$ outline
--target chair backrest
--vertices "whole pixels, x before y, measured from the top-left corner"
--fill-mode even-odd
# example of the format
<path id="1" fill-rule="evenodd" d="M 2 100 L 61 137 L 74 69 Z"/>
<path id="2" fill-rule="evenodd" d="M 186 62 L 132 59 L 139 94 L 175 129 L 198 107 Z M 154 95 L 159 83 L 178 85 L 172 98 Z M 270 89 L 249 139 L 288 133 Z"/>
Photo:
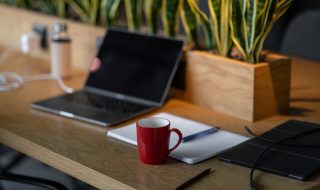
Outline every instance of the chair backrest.
<path id="1" fill-rule="evenodd" d="M 320 10 L 311 10 L 302 13 L 298 15 L 292 20 L 287 29 L 282 42 L 281 48 L 281 52 L 287 54 L 301 57 L 314 60 L 316 61 L 320 61 Z"/>

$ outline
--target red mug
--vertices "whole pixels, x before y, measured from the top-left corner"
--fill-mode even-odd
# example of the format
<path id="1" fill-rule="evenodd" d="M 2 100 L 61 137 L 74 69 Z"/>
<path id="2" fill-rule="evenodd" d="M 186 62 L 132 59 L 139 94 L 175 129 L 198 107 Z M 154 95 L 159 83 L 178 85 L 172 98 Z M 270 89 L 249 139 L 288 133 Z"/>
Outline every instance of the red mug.
<path id="1" fill-rule="evenodd" d="M 181 131 L 175 128 L 170 129 L 170 121 L 166 119 L 157 117 L 151 117 L 140 120 L 136 123 L 137 134 L 137 138 L 139 157 L 142 163 L 147 164 L 156 164 L 156 165 L 165 163 L 168 156 L 172 151 L 178 147 L 182 140 L 182 135 Z M 175 132 L 178 135 L 179 139 L 175 146 L 173 148 L 169 149 L 170 136 L 171 132 Z"/>

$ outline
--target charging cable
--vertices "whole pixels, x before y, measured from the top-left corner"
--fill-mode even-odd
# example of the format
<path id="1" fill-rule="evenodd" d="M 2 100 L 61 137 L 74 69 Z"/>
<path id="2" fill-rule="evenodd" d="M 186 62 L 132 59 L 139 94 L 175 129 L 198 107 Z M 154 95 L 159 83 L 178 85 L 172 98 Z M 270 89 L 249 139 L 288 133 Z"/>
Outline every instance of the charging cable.
<path id="1" fill-rule="evenodd" d="M 24 77 L 24 81 L 27 82 L 37 81 L 42 80 L 56 80 L 57 82 L 57 83 L 62 90 L 67 93 L 71 93 L 75 91 L 71 88 L 65 85 L 63 81 L 60 76 L 56 76 L 52 74 L 38 74 L 40 75 L 28 76 Z"/>
<path id="2" fill-rule="evenodd" d="M 12 90 L 18 88 L 23 85 L 24 81 L 22 77 L 18 74 L 13 72 L 0 72 L 0 92 L 3 92 Z"/>
<path id="3" fill-rule="evenodd" d="M 291 144 L 287 144 L 286 141 L 297 138 L 301 136 L 306 135 L 310 133 L 315 132 L 320 130 L 320 128 L 313 128 L 313 129 L 300 132 L 293 135 L 289 136 L 277 141 L 272 141 L 272 144 L 264 148 L 255 159 L 255 160 L 251 168 L 249 180 L 250 182 L 249 181 L 250 190 L 257 190 L 258 188 L 256 183 L 253 178 L 254 174 L 255 169 L 256 170 L 261 159 L 266 152 L 272 148 L 278 145 L 285 144 L 283 145 L 295 146 Z M 248 132 L 254 136 L 256 136 L 249 128 L 245 127 L 245 128 L 247 131 Z M 301 147 L 305 146 L 307 147 L 311 145 L 300 144 Z M 266 141 L 266 139 L 263 140 Z M 314 146 L 313 148 L 315 148 Z M 319 148 L 318 146 L 317 148 Z"/>
<path id="4" fill-rule="evenodd" d="M 43 80 L 56 80 L 58 85 L 63 91 L 67 93 L 71 93 L 75 90 L 66 86 L 60 76 L 53 75 L 52 73 L 36 75 L 32 76 L 24 76 L 24 77 L 17 73 L 11 72 L 0 72 L 0 92 L 4 92 L 19 88 L 20 87 L 26 82 L 36 81 Z M 0 58 L 0 66 L 4 63 L 5 59 L 9 57 L 11 53 L 15 51 L 15 49 L 19 48 L 20 46 L 21 51 L 25 54 L 29 53 L 30 51 L 31 50 L 39 47 L 40 41 L 38 34 L 34 32 L 28 32 L 30 33 L 23 34 L 20 39 L 20 43 L 15 44 L 9 48 L 5 51 L 4 52 Z"/>

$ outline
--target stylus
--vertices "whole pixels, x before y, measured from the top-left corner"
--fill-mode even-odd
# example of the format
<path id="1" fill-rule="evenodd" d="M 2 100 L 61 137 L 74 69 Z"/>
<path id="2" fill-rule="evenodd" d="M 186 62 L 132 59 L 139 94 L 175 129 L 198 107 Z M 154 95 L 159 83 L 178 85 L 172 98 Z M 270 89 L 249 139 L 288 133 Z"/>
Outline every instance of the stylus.
<path id="1" fill-rule="evenodd" d="M 209 168 L 201 172 L 195 176 L 191 178 L 187 181 L 182 184 L 176 188 L 176 190 L 180 190 L 184 188 L 192 183 L 197 180 L 201 178 L 202 177 L 203 177 L 211 172 L 211 168 Z"/>
<path id="2" fill-rule="evenodd" d="M 221 128 L 217 127 L 215 127 L 202 131 L 199 132 L 188 136 L 186 136 L 182 138 L 182 142 L 186 142 L 197 139 L 201 138 L 214 133 L 218 131 Z"/>

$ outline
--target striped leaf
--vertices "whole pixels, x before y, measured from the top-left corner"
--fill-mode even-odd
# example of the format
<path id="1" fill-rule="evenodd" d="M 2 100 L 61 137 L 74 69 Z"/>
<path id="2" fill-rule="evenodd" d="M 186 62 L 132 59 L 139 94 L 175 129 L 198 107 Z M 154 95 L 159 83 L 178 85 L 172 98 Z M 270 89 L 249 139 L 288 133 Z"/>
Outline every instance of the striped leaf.
<path id="1" fill-rule="evenodd" d="M 242 57 L 246 58 L 246 40 L 241 29 L 243 28 L 242 23 L 243 25 L 243 19 L 239 19 L 239 18 L 243 18 L 243 14 L 242 7 L 243 7 L 240 1 L 238 0 L 232 0 L 232 6 L 230 6 L 231 15 L 230 22 L 231 33 L 231 37 L 234 43 L 242 55 Z"/>
<path id="2" fill-rule="evenodd" d="M 255 62 L 259 62 L 259 60 L 260 52 L 261 52 L 264 41 L 268 33 L 271 29 L 273 23 L 272 23 L 274 16 L 273 18 L 276 9 L 277 1 L 278 0 L 267 0 L 265 8 L 261 11 L 264 11 L 265 12 L 261 19 L 259 30 L 260 28 L 260 30 L 257 36 L 256 37 L 254 47 L 254 54 Z"/>
<path id="3" fill-rule="evenodd" d="M 293 0 L 280 0 L 282 1 L 278 2 L 276 7 L 275 14 L 275 20 L 279 19 L 287 10 L 291 5 L 293 2 Z"/>
<path id="4" fill-rule="evenodd" d="M 87 13 L 81 2 L 80 0 L 80 2 L 72 0 L 65 0 L 72 8 L 79 16 L 82 21 L 89 23 L 90 18 L 89 13 Z"/>
<path id="5" fill-rule="evenodd" d="M 214 34 L 217 46 L 217 49 L 220 55 L 224 56 L 228 56 L 232 46 L 230 31 L 230 24 L 229 24 L 231 13 L 230 14 L 232 0 L 208 0 L 208 5 L 213 25 L 212 24 L 212 29 L 214 32 Z"/>
<path id="6" fill-rule="evenodd" d="M 91 10 L 88 11 L 89 15 L 89 23 L 92 24 L 96 24 L 97 18 L 99 7 L 99 2 L 100 4 L 99 0 L 91 0 L 90 3 L 91 1 L 91 5 L 89 5 L 89 9 Z"/>
<path id="7" fill-rule="evenodd" d="M 107 19 L 107 23 L 110 25 L 114 25 L 116 17 L 117 17 L 119 10 L 122 0 L 108 0 L 111 2 L 107 4 L 107 13 L 108 15 Z"/>
<path id="8" fill-rule="evenodd" d="M 252 51 L 254 43 L 255 33 L 256 28 L 256 24 L 257 10 L 258 0 L 249 0 L 250 4 L 249 2 L 248 20 L 248 24 L 247 45 L 247 54 L 251 51 Z M 246 30 L 245 33 L 247 32 Z"/>
<path id="9" fill-rule="evenodd" d="M 145 4 L 144 9 L 146 17 L 147 23 L 146 21 L 149 31 L 152 33 L 157 33 L 158 29 L 158 19 L 161 6 L 162 2 L 161 0 L 145 0 L 144 3 Z"/>
<path id="10" fill-rule="evenodd" d="M 219 30 L 220 26 L 220 19 L 221 9 L 220 11 L 221 5 L 221 0 L 208 0 L 208 5 L 213 24 L 212 25 L 212 29 L 214 32 L 215 39 L 218 50 L 218 51 L 222 49 L 221 44 L 220 34 Z"/>
<path id="11" fill-rule="evenodd" d="M 179 22 L 179 16 L 180 0 L 162 0 L 162 20 L 163 22 L 165 35 L 170 36 L 176 36 L 177 32 L 178 32 Z"/>
<path id="12" fill-rule="evenodd" d="M 212 27 L 210 22 L 208 18 L 200 9 L 195 1 L 189 1 L 193 3 L 192 7 L 197 15 L 198 20 L 199 18 L 200 24 L 200 25 L 203 29 L 205 36 L 205 43 L 206 49 L 211 50 L 216 46 L 216 42 L 214 37 Z"/>
<path id="13" fill-rule="evenodd" d="M 134 31 L 138 30 L 140 26 L 141 14 L 142 9 L 141 8 L 142 4 L 142 0 L 124 0 L 125 6 L 126 15 L 128 24 L 128 27 L 130 31 Z"/>
<path id="14" fill-rule="evenodd" d="M 220 25 L 220 29 L 221 47 L 220 54 L 223 56 L 228 56 L 229 52 L 231 48 L 231 44 L 230 29 L 229 23 L 230 15 L 230 5 L 232 0 L 223 0 L 225 1 L 221 1 L 221 10 Z"/>
<path id="15" fill-rule="evenodd" d="M 192 1 L 196 1 L 194 0 L 183 0 L 185 1 L 181 1 L 182 5 L 181 12 L 180 11 L 182 23 L 184 27 L 185 31 L 190 42 L 191 43 L 195 45 L 195 46 L 199 48 L 200 47 L 198 39 L 198 31 L 199 19 L 196 11 L 195 10 L 194 5 Z"/>
<path id="16" fill-rule="evenodd" d="M 257 14 L 258 12 L 257 19 L 258 19 L 262 17 L 264 13 L 264 11 L 261 11 L 265 9 L 267 5 L 266 2 L 268 0 L 259 0 L 257 6 Z"/>

